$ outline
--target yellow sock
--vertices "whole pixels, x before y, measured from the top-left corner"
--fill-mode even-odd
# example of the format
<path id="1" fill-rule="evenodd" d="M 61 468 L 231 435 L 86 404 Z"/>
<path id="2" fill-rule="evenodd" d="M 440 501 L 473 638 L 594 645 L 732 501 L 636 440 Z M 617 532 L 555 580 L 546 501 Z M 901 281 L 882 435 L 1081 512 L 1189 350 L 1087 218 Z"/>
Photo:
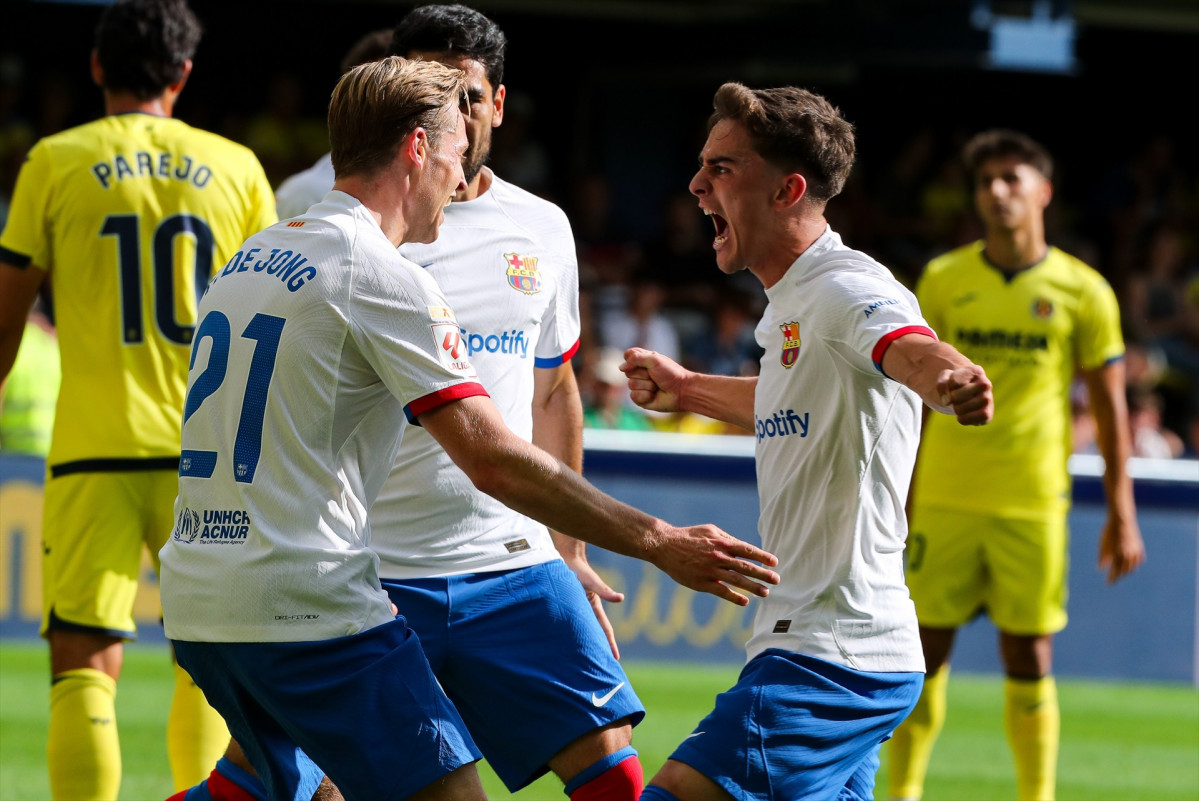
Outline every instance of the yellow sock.
<path id="1" fill-rule="evenodd" d="M 47 758 L 52 798 L 67 801 L 112 801 L 117 798 L 121 779 L 121 758 L 115 713 L 116 681 L 104 672 L 89 668 L 64 671 L 54 676 L 50 694 L 50 713 L 47 750 Z"/>
<path id="2" fill-rule="evenodd" d="M 175 687 L 167 724 L 167 749 L 175 790 L 180 791 L 196 785 L 205 780 L 225 751 L 230 741 L 230 734 L 223 719 L 207 702 L 202 691 L 183 668 L 175 664 Z"/>
<path id="3" fill-rule="evenodd" d="M 1015 759 L 1017 786 L 1017 796 L 1020 801 L 1053 801 L 1055 794 L 1056 768 L 1060 735 L 1060 714 L 1055 681 L 1051 675 L 1035 680 L 1005 679 L 1005 725 L 1009 742 Z"/>
<path id="4" fill-rule="evenodd" d="M 918 799 L 922 796 L 923 788 L 934 745 L 944 725 L 947 714 L 947 690 L 950 667 L 945 665 L 936 673 L 926 678 L 921 696 L 910 715 L 895 731 L 889 745 L 889 761 L 890 795 L 892 799 Z"/>

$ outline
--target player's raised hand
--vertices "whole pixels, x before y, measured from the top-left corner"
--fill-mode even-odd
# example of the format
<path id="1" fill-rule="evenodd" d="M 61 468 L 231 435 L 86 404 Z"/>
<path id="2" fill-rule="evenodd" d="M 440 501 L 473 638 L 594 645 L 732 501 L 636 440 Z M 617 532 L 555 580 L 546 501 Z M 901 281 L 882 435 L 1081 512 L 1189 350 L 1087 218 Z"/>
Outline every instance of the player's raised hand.
<path id="1" fill-rule="evenodd" d="M 944 370 L 939 374 L 937 382 L 937 391 L 943 405 L 955 414 L 960 424 L 974 426 L 987 424 L 993 417 L 994 409 L 992 385 L 981 366 L 976 364 Z"/>
<path id="2" fill-rule="evenodd" d="M 688 373 L 683 367 L 661 354 L 640 348 L 630 348 L 624 352 L 625 362 L 620 368 L 627 376 L 631 399 L 638 405 L 651 411 L 668 412 L 679 411 L 679 388 Z"/>
<path id="3" fill-rule="evenodd" d="M 735 589 L 763 597 L 769 593 L 769 585 L 780 583 L 778 574 L 767 568 L 778 564 L 777 558 L 772 554 L 733 537 L 714 525 L 700 525 L 687 527 L 668 527 L 654 545 L 653 553 L 646 557 L 678 583 L 696 591 L 710 593 L 740 606 L 748 605 L 748 597 Z"/>

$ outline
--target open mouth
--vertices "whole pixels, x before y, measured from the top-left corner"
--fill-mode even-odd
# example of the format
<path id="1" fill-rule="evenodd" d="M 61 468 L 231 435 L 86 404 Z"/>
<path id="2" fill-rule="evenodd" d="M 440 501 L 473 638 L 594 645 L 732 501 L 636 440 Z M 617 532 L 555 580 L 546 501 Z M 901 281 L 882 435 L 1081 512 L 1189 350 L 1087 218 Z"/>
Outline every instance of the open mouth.
<path id="1" fill-rule="evenodd" d="M 713 242 L 714 248 L 723 245 L 727 240 L 726 233 L 728 229 L 728 223 L 723 217 L 705 208 L 704 212 L 712 221 L 715 228 L 715 236 Z"/>

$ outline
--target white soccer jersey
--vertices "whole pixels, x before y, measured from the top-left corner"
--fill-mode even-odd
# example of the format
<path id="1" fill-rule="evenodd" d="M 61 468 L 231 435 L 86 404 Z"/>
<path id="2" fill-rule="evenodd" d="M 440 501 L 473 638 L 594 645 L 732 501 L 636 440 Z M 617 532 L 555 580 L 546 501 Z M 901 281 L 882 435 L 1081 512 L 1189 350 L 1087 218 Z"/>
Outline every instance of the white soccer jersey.
<path id="1" fill-rule="evenodd" d="M 394 619 L 377 579 L 377 558 L 369 549 L 367 513 L 392 464 L 408 418 L 455 399 L 484 393 L 464 352 L 456 348 L 459 327 L 433 279 L 399 255 L 365 207 L 349 195 L 335 190 L 303 217 L 279 223 L 252 237 L 215 277 L 201 303 L 184 414 L 180 484 L 174 532 L 162 550 L 162 603 L 167 637 L 190 641 L 313 641 L 350 635 Z"/>
<path id="2" fill-rule="evenodd" d="M 304 214 L 310 206 L 322 200 L 325 195 L 332 187 L 335 181 L 335 176 L 330 154 L 326 154 L 310 167 L 285 179 L 275 191 L 276 210 L 279 218 L 284 219 Z"/>
<path id="3" fill-rule="evenodd" d="M 755 395 L 756 458 L 761 511 L 759 525 L 763 547 L 778 556 L 781 581 L 759 605 L 747 649 L 749 659 L 770 647 L 802 653 L 865 671 L 922 671 L 924 666 L 914 607 L 906 589 L 902 559 L 907 530 L 904 508 L 920 432 L 921 401 L 915 393 L 884 375 L 879 365 L 886 347 L 899 336 L 914 331 L 934 335 L 921 316 L 915 297 L 875 260 L 847 248 L 829 228 L 767 293 L 769 303 L 755 336 L 765 351 Z"/>
<path id="4" fill-rule="evenodd" d="M 443 289 L 457 315 L 465 352 L 511 430 L 528 441 L 532 436 L 533 368 L 554 368 L 574 356 L 580 336 L 577 265 L 573 235 L 565 214 L 555 205 L 494 176 L 489 190 L 473 200 L 449 205 L 439 237 L 433 244 L 405 244 L 400 251 L 427 271 Z M 380 576 L 397 579 L 481 572 L 522 567 L 559 558 L 546 528 L 479 491 L 426 432 L 413 428 L 406 431 L 396 463 L 371 513 L 372 547 L 380 556 Z"/>

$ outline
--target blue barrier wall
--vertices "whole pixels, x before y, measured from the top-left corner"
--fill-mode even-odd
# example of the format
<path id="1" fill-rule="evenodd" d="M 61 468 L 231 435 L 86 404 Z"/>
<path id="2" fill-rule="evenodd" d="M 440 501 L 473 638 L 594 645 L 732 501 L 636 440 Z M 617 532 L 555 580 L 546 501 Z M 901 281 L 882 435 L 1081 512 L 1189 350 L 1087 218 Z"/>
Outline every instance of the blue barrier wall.
<path id="1" fill-rule="evenodd" d="M 1057 639 L 1056 670 L 1060 675 L 1175 681 L 1199 684 L 1199 462 L 1132 462 L 1140 523 L 1150 558 L 1138 572 L 1110 587 L 1096 565 L 1098 536 L 1104 513 L 1099 461 L 1075 456 L 1070 467 L 1075 476 L 1075 502 L 1071 517 L 1069 626 Z M 676 524 L 714 523 L 735 536 L 755 543 L 758 509 L 751 438 L 587 431 L 584 472 L 601 490 Z M 753 606 L 746 609 L 680 587 L 648 564 L 592 548 L 590 559 L 613 586 L 627 595 L 626 602 L 607 606 L 626 658 L 740 664 Z M 35 636 L 40 613 L 40 534 L 42 465 L 39 460 L 0 455 L 0 637 Z M 978 672 L 998 672 L 995 631 L 986 620 L 979 620 L 962 629 L 954 656 L 955 670 Z M 157 587 L 147 558 L 135 613 L 143 640 L 161 640 Z"/>

